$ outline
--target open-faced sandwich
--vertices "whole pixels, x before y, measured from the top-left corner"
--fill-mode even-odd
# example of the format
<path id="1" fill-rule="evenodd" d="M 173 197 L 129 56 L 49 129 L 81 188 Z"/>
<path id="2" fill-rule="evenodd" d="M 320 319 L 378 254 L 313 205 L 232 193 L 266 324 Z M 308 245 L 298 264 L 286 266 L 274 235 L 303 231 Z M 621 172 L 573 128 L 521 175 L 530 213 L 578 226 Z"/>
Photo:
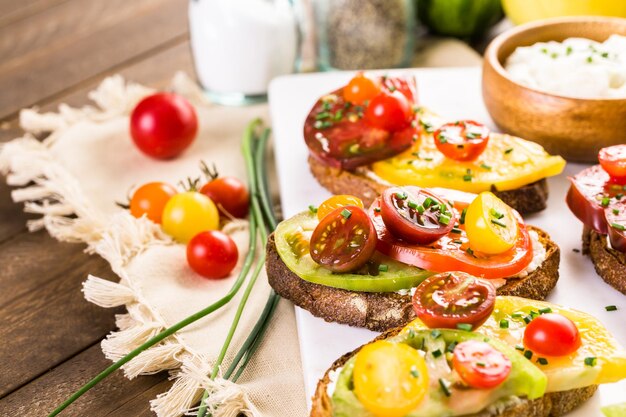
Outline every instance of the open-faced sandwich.
<path id="1" fill-rule="evenodd" d="M 429 315 L 429 329 L 420 318 L 405 327 L 390 330 L 368 344 L 338 359 L 319 381 L 312 405 L 311 417 L 442 417 L 457 416 L 490 417 L 555 417 L 565 414 L 579 406 L 593 395 L 599 384 L 615 382 L 626 378 L 626 352 L 600 322 L 588 314 L 549 303 L 499 295 L 482 304 L 489 311 L 482 319 L 475 317 L 472 325 L 464 320 L 453 320 L 450 307 L 436 322 Z M 446 274 L 441 274 L 440 279 L 446 281 Z"/>
<path id="2" fill-rule="evenodd" d="M 320 98 L 309 113 L 304 126 L 304 137 L 310 152 L 309 163 L 311 171 L 320 184 L 335 194 L 351 194 L 360 198 L 368 205 L 389 185 L 412 185 L 431 188 L 439 187 L 477 193 L 489 190 L 522 214 L 539 211 L 545 208 L 548 191 L 545 178 L 562 172 L 565 162 L 561 157 L 549 155 L 540 145 L 512 136 L 490 132 L 484 125 L 470 120 L 447 122 L 418 104 L 415 79 L 411 77 L 370 77 L 360 72 L 346 86 Z"/>
<path id="3" fill-rule="evenodd" d="M 267 271 L 270 284 L 278 294 L 325 320 L 381 331 L 408 323 L 416 316 L 410 305 L 416 286 L 433 274 L 450 271 L 461 271 L 488 279 L 497 289 L 498 294 L 544 299 L 558 281 L 559 248 L 544 231 L 525 224 L 520 215 L 491 192 L 484 192 L 478 195 L 445 189 L 428 190 L 413 186 L 388 187 L 367 210 L 357 197 L 344 195 L 334 196 L 320 205 L 280 223 L 268 241 Z M 447 291 L 470 294 L 483 291 L 481 283 L 469 278 L 448 282 Z"/>
<path id="4" fill-rule="evenodd" d="M 601 149 L 598 156 L 600 165 L 591 166 L 578 174 L 570 178 L 571 184 L 566 200 L 570 210 L 584 223 L 583 236 L 583 253 L 589 255 L 598 273 L 604 280 L 622 293 L 626 294 L 626 197 L 626 145 L 617 145 Z"/>

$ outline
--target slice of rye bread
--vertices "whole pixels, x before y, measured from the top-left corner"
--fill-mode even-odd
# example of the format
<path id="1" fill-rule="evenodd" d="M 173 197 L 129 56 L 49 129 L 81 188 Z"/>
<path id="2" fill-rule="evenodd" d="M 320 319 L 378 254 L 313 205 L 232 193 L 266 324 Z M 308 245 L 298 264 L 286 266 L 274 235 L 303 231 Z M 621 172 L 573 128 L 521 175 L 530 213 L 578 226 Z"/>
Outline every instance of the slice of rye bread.
<path id="1" fill-rule="evenodd" d="M 590 229 L 584 228 L 582 237 L 583 245 L 583 253 L 590 257 L 598 274 L 606 282 L 622 293 L 626 295 L 626 254 L 608 247 L 607 242 L 607 236 L 598 233 Z"/>
<path id="2" fill-rule="evenodd" d="M 334 194 L 350 194 L 359 197 L 367 208 L 373 202 L 375 198 L 391 185 L 384 181 L 375 179 L 366 175 L 365 167 L 352 171 L 347 171 L 327 166 L 310 155 L 308 160 L 311 172 L 322 186 Z M 548 193 L 547 181 L 542 178 L 541 180 L 514 190 L 504 191 L 492 190 L 499 198 L 522 214 L 528 214 L 540 211 L 546 208 Z"/>
<path id="3" fill-rule="evenodd" d="M 340 289 L 313 283 L 302 279 L 293 272 L 284 264 L 277 251 L 273 233 L 268 239 L 266 264 L 269 283 L 278 294 L 291 301 L 296 305 L 327 321 L 367 328 L 374 331 L 383 331 L 396 327 L 406 325 L 416 317 L 411 304 L 411 296 L 398 294 L 394 292 L 380 293 L 359 292 Z M 498 295 L 508 295 L 543 300 L 555 286 L 558 279 L 558 269 L 560 257 L 560 250 L 544 231 L 534 227 L 527 226 L 538 233 L 540 242 L 546 249 L 546 259 L 535 271 L 523 278 L 508 279 L 506 284 L 497 290 Z"/>
<path id="4" fill-rule="evenodd" d="M 475 414 L 468 415 L 465 417 L 559 417 L 576 408 L 592 397 L 597 389 L 597 384 L 591 386 L 558 392 L 547 393 L 541 398 L 533 400 L 522 399 L 518 402 L 507 405 L 504 409 L 496 411 L 487 409 Z M 327 392 L 330 381 L 330 372 L 340 368 L 363 347 L 362 346 L 344 355 L 334 362 L 319 381 L 314 395 L 312 399 L 312 406 L 310 417 L 333 417 L 332 402 Z M 375 341 L 395 336 L 401 331 L 403 327 L 397 327 L 386 332 L 377 337 Z"/>

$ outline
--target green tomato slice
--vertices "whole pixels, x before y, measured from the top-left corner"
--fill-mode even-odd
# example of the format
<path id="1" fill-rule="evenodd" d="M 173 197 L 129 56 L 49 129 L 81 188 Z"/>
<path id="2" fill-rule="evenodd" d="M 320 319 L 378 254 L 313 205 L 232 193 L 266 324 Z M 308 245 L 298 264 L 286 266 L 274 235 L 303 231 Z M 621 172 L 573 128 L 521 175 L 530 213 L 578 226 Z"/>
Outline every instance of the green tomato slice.
<path id="1" fill-rule="evenodd" d="M 430 276 L 432 272 L 398 262 L 376 251 L 366 266 L 355 272 L 349 273 L 335 273 L 316 263 L 309 254 L 309 243 L 311 235 L 318 223 L 316 215 L 310 212 L 303 212 L 280 223 L 275 232 L 275 242 L 277 251 L 281 259 L 289 269 L 301 278 L 312 283 L 353 291 L 370 292 L 393 292 L 414 287 Z"/>

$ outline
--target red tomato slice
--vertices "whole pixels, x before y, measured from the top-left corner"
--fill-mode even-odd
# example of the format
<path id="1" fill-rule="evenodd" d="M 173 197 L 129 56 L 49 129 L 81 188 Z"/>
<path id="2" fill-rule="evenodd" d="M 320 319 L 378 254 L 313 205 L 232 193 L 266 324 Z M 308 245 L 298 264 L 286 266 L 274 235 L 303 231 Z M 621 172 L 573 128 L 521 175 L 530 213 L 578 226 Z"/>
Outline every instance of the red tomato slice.
<path id="1" fill-rule="evenodd" d="M 624 144 L 614 146 L 603 148 L 599 151 L 598 157 L 600 164 L 606 172 L 610 175 L 613 182 L 621 184 L 626 184 L 626 145 Z"/>
<path id="2" fill-rule="evenodd" d="M 477 278 L 463 272 L 450 272 L 430 276 L 417 287 L 412 300 L 414 309 L 418 318 L 426 325 L 431 328 L 457 328 L 457 324 L 470 324 L 474 330 L 484 323 L 494 309 L 496 296 L 496 289 L 491 282 Z"/>
<path id="3" fill-rule="evenodd" d="M 427 244 L 433 242 L 449 233 L 456 221 L 455 211 L 451 210 L 447 203 L 431 192 L 414 186 L 407 186 L 403 187 L 391 187 L 385 190 L 381 197 L 381 213 L 385 226 L 397 237 L 408 242 L 420 244 Z"/>
<path id="4" fill-rule="evenodd" d="M 460 224 L 455 225 L 448 234 L 438 240 L 427 245 L 412 244 L 401 240 L 394 236 L 386 226 L 380 212 L 380 197 L 370 206 L 370 215 L 378 235 L 377 249 L 384 254 L 398 261 L 434 272 L 462 271 L 483 278 L 504 278 L 513 276 L 524 270 L 533 259 L 532 244 L 529 234 L 520 215 L 516 212 L 519 228 L 519 232 L 516 244 L 508 251 L 495 255 L 484 254 L 476 251 L 468 251 L 469 244 L 464 225 Z M 456 217 L 460 218 L 459 214 L 469 203 L 458 199 L 453 201 Z M 452 201 L 444 195 L 439 194 L 445 201 Z M 463 197 L 465 193 L 460 194 L 456 193 L 451 195 Z"/>
<path id="5" fill-rule="evenodd" d="M 333 167 L 349 170 L 394 156 L 408 149 L 419 136 L 419 128 L 410 124 L 397 131 L 390 131 L 374 127 L 365 122 L 365 113 L 368 107 L 364 105 L 354 105 L 344 98 L 344 88 L 332 92 L 318 100 L 307 117 L 304 126 L 304 135 L 305 141 L 312 155 L 323 163 Z M 401 93 L 406 98 L 410 108 L 416 103 L 415 82 L 414 78 L 386 78 L 380 77 L 376 82 L 381 85 L 381 90 L 386 94 L 391 94 L 390 90 Z M 415 117 L 411 111 L 410 118 Z"/>
<path id="6" fill-rule="evenodd" d="M 549 313 L 540 315 L 532 320 L 526 327 L 524 333 L 524 346 L 528 349 L 535 353 L 546 356 L 564 356 L 574 352 L 581 346 L 581 340 L 578 328 L 575 323 L 568 318 L 562 315 L 554 313 Z"/>
<path id="7" fill-rule="evenodd" d="M 510 359 L 491 345 L 485 342 L 473 340 L 469 340 L 458 344 L 455 348 L 453 354 L 453 366 L 460 376 L 462 380 L 470 386 L 476 388 L 482 388 L 486 389 L 496 387 L 506 380 L 511 371 L 512 365 Z"/>
<path id="8" fill-rule="evenodd" d="M 411 107 L 406 97 L 398 91 L 390 92 L 382 92 L 372 98 L 365 111 L 364 119 L 370 126 L 392 132 L 398 131 L 404 129 L 409 125 L 412 112 Z"/>
<path id="9" fill-rule="evenodd" d="M 335 272 L 347 272 L 357 269 L 365 264 L 372 256 L 376 247 L 376 231 L 366 211 L 359 207 L 350 205 L 338 208 L 322 219 L 313 232 L 310 242 L 310 253 L 313 260 L 328 269 Z"/>
<path id="10" fill-rule="evenodd" d="M 470 161 L 476 159 L 485 149 L 488 143 L 490 133 L 488 128 L 482 124 L 469 120 L 443 124 L 434 134 L 434 141 L 437 149 L 447 157 L 454 160 L 461 161 Z"/>

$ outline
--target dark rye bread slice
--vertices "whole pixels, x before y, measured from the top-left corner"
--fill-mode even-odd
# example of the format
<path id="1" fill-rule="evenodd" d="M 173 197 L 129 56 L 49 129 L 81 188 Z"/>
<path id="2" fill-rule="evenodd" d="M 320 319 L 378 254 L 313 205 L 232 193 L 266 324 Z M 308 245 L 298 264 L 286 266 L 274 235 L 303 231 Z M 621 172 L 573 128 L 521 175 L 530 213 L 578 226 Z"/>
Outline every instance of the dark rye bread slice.
<path id="1" fill-rule="evenodd" d="M 597 389 L 597 384 L 586 387 L 558 392 L 548 393 L 541 398 L 533 400 L 522 399 L 514 404 L 507 405 L 505 409 L 497 411 L 485 410 L 479 413 L 465 416 L 469 417 L 559 417 L 573 410 L 592 397 Z M 327 392 L 327 388 L 330 381 L 330 372 L 343 367 L 348 360 L 357 353 L 362 347 L 344 355 L 334 362 L 319 381 L 314 395 L 312 399 L 312 406 L 310 417 L 333 417 L 332 402 Z M 399 327 L 390 330 L 380 335 L 374 341 L 396 336 L 403 328 Z"/>
<path id="2" fill-rule="evenodd" d="M 362 167 L 353 172 L 327 166 L 310 155 L 308 160 L 311 172 L 322 186 L 334 194 L 349 194 L 354 195 L 362 199 L 366 207 L 370 205 L 378 195 L 391 184 L 368 177 Z M 548 193 L 547 181 L 543 179 L 515 190 L 504 191 L 492 190 L 499 198 L 522 214 L 528 214 L 540 211 L 546 208 Z"/>
<path id="3" fill-rule="evenodd" d="M 583 253 L 590 257 L 598 274 L 606 282 L 622 293 L 626 295 L 626 254 L 616 250 L 612 249 L 607 246 L 607 236 L 598 233 L 590 229 L 584 228 L 582 237 L 583 243 Z"/>
<path id="4" fill-rule="evenodd" d="M 349 291 L 312 283 L 301 279 L 286 266 L 276 251 L 273 233 L 268 239 L 266 264 L 269 283 L 276 292 L 296 305 L 327 321 L 367 328 L 374 331 L 383 331 L 396 327 L 405 325 L 415 318 L 410 295 L 402 295 L 395 293 L 373 293 Z M 560 252 L 558 247 L 543 230 L 529 226 L 530 230 L 535 230 L 546 250 L 546 258 L 540 267 L 526 277 L 507 280 L 506 284 L 498 289 L 498 294 L 524 297 L 539 300 L 543 300 L 555 286 L 558 279 L 558 271 Z"/>

